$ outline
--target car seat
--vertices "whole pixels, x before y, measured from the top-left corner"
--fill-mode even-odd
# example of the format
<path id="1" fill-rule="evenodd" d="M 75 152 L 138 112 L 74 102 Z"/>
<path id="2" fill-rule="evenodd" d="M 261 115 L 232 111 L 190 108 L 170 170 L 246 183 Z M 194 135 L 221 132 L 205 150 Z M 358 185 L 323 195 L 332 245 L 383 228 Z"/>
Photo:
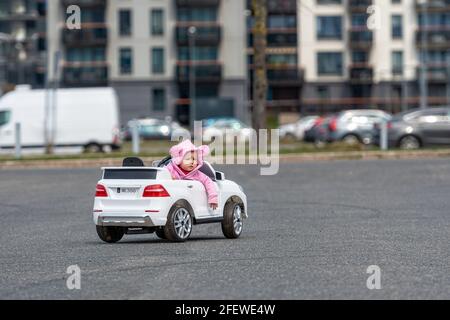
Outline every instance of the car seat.
<path id="1" fill-rule="evenodd" d="M 124 158 L 122 164 L 123 167 L 143 167 L 145 166 L 143 161 L 140 158 L 136 157 L 126 157 L 128 158 Z"/>

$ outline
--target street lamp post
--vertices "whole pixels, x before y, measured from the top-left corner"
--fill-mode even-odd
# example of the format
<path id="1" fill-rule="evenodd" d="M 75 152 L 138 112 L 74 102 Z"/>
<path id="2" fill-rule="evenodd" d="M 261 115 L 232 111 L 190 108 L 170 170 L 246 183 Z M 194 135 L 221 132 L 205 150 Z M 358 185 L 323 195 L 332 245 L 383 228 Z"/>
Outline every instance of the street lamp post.
<path id="1" fill-rule="evenodd" d="M 195 137 L 194 125 L 196 114 L 196 87 L 195 83 L 196 79 L 195 71 L 195 36 L 197 31 L 195 26 L 191 26 L 188 30 L 189 44 L 189 88 L 190 106 L 189 110 L 190 118 L 190 123 L 191 131 Z"/>
<path id="2" fill-rule="evenodd" d="M 421 0 L 422 12 L 422 21 L 421 44 L 421 62 L 420 85 L 420 108 L 424 110 L 427 106 L 428 101 L 427 100 L 428 94 L 427 71 L 426 59 L 427 55 L 427 34 L 426 29 L 428 25 L 428 7 L 427 0 Z"/>

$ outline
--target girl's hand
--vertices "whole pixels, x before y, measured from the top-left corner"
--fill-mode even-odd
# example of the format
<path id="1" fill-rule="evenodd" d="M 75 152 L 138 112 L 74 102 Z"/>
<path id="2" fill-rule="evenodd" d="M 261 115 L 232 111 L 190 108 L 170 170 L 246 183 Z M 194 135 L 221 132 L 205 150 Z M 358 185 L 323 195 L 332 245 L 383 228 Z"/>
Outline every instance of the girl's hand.
<path id="1" fill-rule="evenodd" d="M 211 203 L 210 206 L 213 210 L 216 210 L 218 206 L 219 205 L 215 203 Z"/>

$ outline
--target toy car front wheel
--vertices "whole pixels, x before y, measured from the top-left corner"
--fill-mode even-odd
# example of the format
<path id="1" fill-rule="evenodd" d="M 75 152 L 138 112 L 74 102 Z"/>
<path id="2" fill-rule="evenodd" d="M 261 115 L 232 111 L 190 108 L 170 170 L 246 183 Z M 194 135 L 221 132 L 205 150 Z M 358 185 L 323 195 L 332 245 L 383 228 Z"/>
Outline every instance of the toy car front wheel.
<path id="1" fill-rule="evenodd" d="M 222 223 L 222 230 L 225 237 L 231 239 L 239 237 L 242 231 L 243 226 L 242 217 L 242 208 L 240 203 L 230 202 L 225 205 L 223 216 L 224 216 Z"/>
<path id="2" fill-rule="evenodd" d="M 102 240 L 109 243 L 113 243 L 117 242 L 122 239 L 122 238 L 124 234 L 124 229 L 120 227 L 110 227 L 100 226 L 96 226 L 97 233 L 101 240 Z"/>
<path id="3" fill-rule="evenodd" d="M 177 204 L 172 207 L 168 215 L 167 220 L 166 226 L 164 228 L 164 234 L 167 240 L 172 241 L 180 242 L 184 241 L 189 237 L 192 230 L 192 218 L 189 210 L 182 205 Z"/>

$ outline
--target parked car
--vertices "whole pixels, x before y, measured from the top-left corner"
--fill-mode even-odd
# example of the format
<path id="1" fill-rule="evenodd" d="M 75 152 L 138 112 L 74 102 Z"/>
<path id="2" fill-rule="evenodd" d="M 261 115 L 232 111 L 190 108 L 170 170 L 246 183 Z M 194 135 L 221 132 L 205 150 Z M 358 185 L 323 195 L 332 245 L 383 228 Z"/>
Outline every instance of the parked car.
<path id="1" fill-rule="evenodd" d="M 216 122 L 221 121 L 240 121 L 233 117 L 214 117 L 212 118 L 207 118 L 202 120 L 202 127 L 205 128 L 209 127 L 215 124 Z"/>
<path id="2" fill-rule="evenodd" d="M 382 122 L 386 122 L 391 119 L 391 115 L 381 110 L 366 109 L 360 109 L 356 110 L 348 110 L 340 112 L 334 117 L 333 117 L 329 123 L 329 137 L 330 141 L 343 141 L 352 144 L 361 143 L 366 145 L 373 143 L 374 126 Z"/>
<path id="3" fill-rule="evenodd" d="M 176 133 L 189 134 L 189 131 L 180 126 L 177 122 L 167 122 L 163 120 L 150 118 L 140 118 L 142 119 L 137 119 L 138 123 L 138 131 L 140 138 L 145 140 L 158 139 L 171 139 L 172 134 Z M 123 136 L 124 140 L 131 140 L 132 136 L 132 129 L 134 124 L 134 120 L 130 120 L 125 127 L 123 132 Z"/>
<path id="4" fill-rule="evenodd" d="M 329 124 L 333 117 L 333 115 L 329 115 L 327 116 L 323 116 L 316 119 L 310 129 L 306 130 L 304 134 L 304 141 L 306 142 L 321 143 L 328 142 L 330 141 L 329 136 Z"/>
<path id="5" fill-rule="evenodd" d="M 398 147 L 402 149 L 415 149 L 426 146 L 437 145 L 450 145 L 450 108 L 436 107 L 438 108 L 417 109 L 408 111 L 395 115 L 387 125 L 388 147 Z M 376 127 L 376 142 L 379 144 L 380 129 Z"/>
<path id="6" fill-rule="evenodd" d="M 236 136 L 244 138 L 249 137 L 252 131 L 252 128 L 241 121 L 235 118 L 226 118 L 224 119 L 219 119 L 215 121 L 210 125 L 203 129 L 203 140 L 208 141 L 213 140 L 213 137 L 220 136 L 224 137 L 227 132 L 231 132 L 233 136 Z M 226 138 L 232 138 L 227 136 Z"/>
<path id="7" fill-rule="evenodd" d="M 243 228 L 243 220 L 247 218 L 247 198 L 241 186 L 231 180 L 227 180 L 222 172 L 215 171 L 211 165 L 205 161 L 200 170 L 214 181 L 218 189 L 218 208 L 214 210 L 208 207 L 207 197 L 204 187 L 199 181 L 191 180 L 173 180 L 170 173 L 165 167 L 170 162 L 170 157 L 163 158 L 156 166 L 146 167 L 140 158 L 125 158 L 122 167 L 108 167 L 102 168 L 103 173 L 101 180 L 97 182 L 93 211 L 93 219 L 99 238 L 106 242 L 113 243 L 119 241 L 126 234 L 156 233 L 159 238 L 180 242 L 189 239 L 193 225 L 205 223 L 220 223 L 225 238 L 239 238 Z"/>
<path id="8" fill-rule="evenodd" d="M 314 124 L 318 116 L 305 116 L 296 122 L 283 125 L 279 126 L 280 132 L 280 138 L 283 139 L 299 140 L 303 140 L 304 136 L 306 130 L 310 129 Z"/>

